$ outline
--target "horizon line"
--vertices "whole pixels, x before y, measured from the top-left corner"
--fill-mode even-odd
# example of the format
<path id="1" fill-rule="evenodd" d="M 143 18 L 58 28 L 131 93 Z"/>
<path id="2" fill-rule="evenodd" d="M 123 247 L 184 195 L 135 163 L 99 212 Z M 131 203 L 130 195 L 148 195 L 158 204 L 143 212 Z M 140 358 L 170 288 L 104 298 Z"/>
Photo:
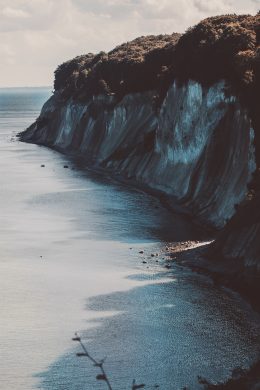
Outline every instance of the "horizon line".
<path id="1" fill-rule="evenodd" d="M 0 89 L 16 89 L 21 88 L 19 89 L 34 88 L 49 88 L 53 89 L 53 86 L 51 85 L 43 85 L 41 86 L 0 86 Z"/>

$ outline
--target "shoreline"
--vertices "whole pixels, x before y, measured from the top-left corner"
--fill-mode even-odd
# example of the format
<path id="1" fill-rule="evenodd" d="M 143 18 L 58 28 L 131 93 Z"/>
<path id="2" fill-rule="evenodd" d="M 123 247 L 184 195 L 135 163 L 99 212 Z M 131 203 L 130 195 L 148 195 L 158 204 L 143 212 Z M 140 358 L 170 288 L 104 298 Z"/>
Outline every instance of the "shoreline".
<path id="1" fill-rule="evenodd" d="M 160 202 L 163 207 L 173 214 L 180 215 L 200 229 L 203 237 L 202 241 L 208 241 L 207 248 L 194 247 L 194 241 L 188 241 L 183 244 L 189 244 L 186 248 L 186 255 L 188 249 L 193 251 L 196 250 L 196 262 L 186 259 L 186 264 L 198 272 L 209 273 L 216 283 L 230 288 L 248 300 L 250 304 L 260 313 L 260 303 L 254 299 L 255 292 L 252 286 L 252 278 L 253 280 L 253 286 L 257 285 L 258 278 L 253 274 L 249 274 L 241 265 L 238 260 L 221 258 L 216 258 L 213 253 L 209 253 L 210 245 L 214 242 L 218 233 L 222 229 L 217 229 L 199 218 L 194 217 L 189 209 L 180 204 L 177 199 L 172 196 L 168 195 L 157 189 L 154 189 L 131 178 L 127 178 L 106 168 L 92 166 L 88 165 L 89 161 L 83 157 L 76 154 L 68 152 L 46 145 L 36 144 L 37 146 L 49 148 L 68 157 L 77 168 L 105 177 L 110 180 L 124 185 L 129 188 L 138 190 L 154 197 Z M 176 246 L 174 248 L 173 253 L 182 253 L 183 245 Z M 21 133 L 17 133 L 20 142 L 34 143 L 20 140 Z M 249 288 L 241 288 L 241 284 L 245 287 L 247 284 Z M 242 272 L 246 272 L 246 276 L 242 277 Z M 195 257 L 193 252 L 191 257 Z"/>
<path id="2" fill-rule="evenodd" d="M 90 161 L 74 153 L 64 151 L 57 148 L 28 141 L 21 140 L 21 132 L 16 135 L 20 142 L 30 143 L 42 147 L 46 147 L 68 157 L 74 165 L 81 170 L 96 174 L 106 178 L 113 182 L 122 184 L 129 188 L 138 190 L 152 196 L 157 199 L 166 210 L 173 214 L 179 215 L 183 217 L 201 230 L 201 234 L 204 238 L 199 241 L 186 241 L 179 245 L 174 246 L 172 255 L 182 254 L 185 245 L 185 259 L 181 259 L 184 265 L 188 266 L 196 272 L 201 272 L 208 275 L 218 284 L 229 288 L 235 292 L 237 292 L 251 304 L 253 309 L 260 313 L 260 304 L 257 299 L 254 299 L 255 294 L 254 287 L 252 289 L 252 278 L 253 280 L 253 286 L 257 285 L 258 278 L 253 274 L 249 275 L 248 273 L 243 277 L 241 273 L 245 271 L 239 263 L 239 261 L 233 259 L 217 258 L 212 253 L 210 245 L 214 242 L 218 233 L 221 229 L 216 228 L 197 217 L 194 217 L 189 209 L 180 204 L 177 199 L 157 189 L 152 188 L 131 178 L 127 178 L 106 168 L 91 166 Z M 199 243 L 207 241 L 206 249 L 204 244 L 195 245 Z M 196 260 L 194 262 L 194 250 Z M 193 253 L 188 253 L 191 249 Z M 165 253 L 169 254 L 170 250 Z M 249 288 L 245 288 L 247 284 Z M 243 286 L 241 289 L 241 282 Z"/>
<path id="3" fill-rule="evenodd" d="M 98 167 L 94 165 L 91 165 L 91 161 L 70 151 L 66 151 L 58 147 L 54 147 L 47 144 L 39 144 L 39 143 L 22 139 L 23 132 L 18 132 L 16 136 L 20 142 L 28 143 L 42 147 L 46 147 L 59 153 L 69 158 L 74 165 L 83 170 L 100 175 L 118 183 L 124 184 L 127 187 L 141 191 L 154 197 L 159 200 L 163 207 L 172 213 L 174 213 L 184 217 L 185 219 L 190 221 L 193 225 L 198 227 L 201 231 L 205 233 L 205 238 L 212 238 L 222 228 L 218 228 L 204 219 L 194 216 L 189 208 L 182 205 L 178 199 L 172 195 L 169 195 L 161 190 L 153 188 L 148 185 L 139 182 L 131 177 L 127 178 L 116 172 L 108 168 Z"/>
<path id="4" fill-rule="evenodd" d="M 253 310 L 258 314 L 260 313 L 260 306 L 256 299 L 254 301 L 255 291 L 250 282 L 241 286 L 241 282 L 246 283 L 248 274 L 243 278 L 239 277 L 239 268 L 234 259 L 233 262 L 226 259 L 221 259 L 215 260 L 213 255 L 208 253 L 211 243 L 215 240 L 218 229 L 213 228 L 197 218 L 193 217 L 191 211 L 179 204 L 177 200 L 171 197 L 159 190 L 153 189 L 130 178 L 126 178 L 108 169 L 88 165 L 89 161 L 73 153 L 67 152 L 46 145 L 35 144 L 42 147 L 43 146 L 60 153 L 68 157 L 72 164 L 79 169 L 84 170 L 99 175 L 117 183 L 122 184 L 129 188 L 138 190 L 150 195 L 158 199 L 162 206 L 172 213 L 182 216 L 200 229 L 201 233 L 205 234 L 205 239 L 200 241 L 184 241 L 168 247 L 168 249 L 162 250 L 161 255 L 163 257 L 160 262 L 167 268 L 170 269 L 173 262 L 189 268 L 194 272 L 203 274 L 209 277 L 215 285 L 230 289 L 233 293 L 237 293 L 245 304 L 249 304 Z M 249 390 L 254 387 L 243 387 L 247 384 L 257 386 L 260 382 L 260 374 L 256 376 L 255 371 L 260 365 L 260 357 L 259 360 L 252 363 L 251 367 L 247 370 L 241 370 L 237 372 L 224 384 L 211 384 L 205 380 L 205 389 Z M 21 141 L 19 132 L 18 136 L 20 142 L 35 143 L 26 141 Z M 231 271 L 233 264 L 235 269 Z"/>
<path id="5" fill-rule="evenodd" d="M 168 256 L 167 263 L 167 268 L 171 268 L 169 264 L 174 263 L 189 268 L 196 273 L 200 273 L 210 278 L 216 286 L 229 289 L 234 294 L 238 294 L 245 305 L 250 305 L 251 309 L 258 315 L 260 315 L 260 304 L 258 299 L 259 293 L 259 286 L 255 282 L 251 285 L 249 283 L 241 288 L 238 272 L 224 272 L 230 265 L 229 260 L 221 259 L 219 264 L 215 262 L 210 263 L 208 250 L 210 246 L 211 242 L 200 243 L 193 241 L 187 241 L 166 249 L 164 254 Z M 201 384 L 203 384 L 205 390 L 259 390 L 260 386 L 260 357 L 253 363 L 247 371 L 238 367 L 233 371 L 230 379 L 223 383 L 213 384 L 207 381 L 207 378 L 200 378 Z M 225 268 L 220 269 L 224 262 L 226 262 Z"/>

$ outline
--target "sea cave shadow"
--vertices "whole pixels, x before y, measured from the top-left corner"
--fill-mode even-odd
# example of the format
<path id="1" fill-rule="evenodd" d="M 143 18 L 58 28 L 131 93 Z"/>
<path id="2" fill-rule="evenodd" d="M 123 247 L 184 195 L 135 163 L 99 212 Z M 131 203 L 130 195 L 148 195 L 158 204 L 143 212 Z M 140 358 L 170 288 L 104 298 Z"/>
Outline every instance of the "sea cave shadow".
<path id="1" fill-rule="evenodd" d="M 144 273 L 136 278 L 144 283 L 127 291 L 97 296 L 88 300 L 86 310 L 98 313 L 94 320 L 88 321 L 90 329 L 79 332 L 90 354 L 98 360 L 106 357 L 105 368 L 111 381 L 113 390 L 129 389 L 134 378 L 140 383 L 145 383 L 147 389 L 152 389 L 156 385 L 165 390 L 181 389 L 185 386 L 195 389 L 202 389 L 197 380 L 197 375 L 212 379 L 227 379 L 234 368 L 239 365 L 249 366 L 250 360 L 246 354 L 249 344 L 256 345 L 259 340 L 260 329 L 251 329 L 246 314 L 236 308 L 236 297 L 217 286 L 204 276 L 177 267 L 168 272 L 159 272 L 150 276 Z M 40 381 L 38 388 L 46 390 L 63 390 L 105 389 L 104 383 L 95 379 L 99 371 L 84 357 L 78 358 L 75 354 L 82 351 L 79 345 L 75 345 L 69 352 L 58 359 L 44 372 L 36 375 Z"/>

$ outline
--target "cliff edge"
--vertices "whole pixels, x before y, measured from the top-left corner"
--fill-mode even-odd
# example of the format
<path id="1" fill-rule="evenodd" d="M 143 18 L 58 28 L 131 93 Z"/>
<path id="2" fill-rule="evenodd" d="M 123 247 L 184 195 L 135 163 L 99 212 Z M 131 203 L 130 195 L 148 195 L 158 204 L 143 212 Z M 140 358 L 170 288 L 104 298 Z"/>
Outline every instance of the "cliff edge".
<path id="1" fill-rule="evenodd" d="M 38 119 L 20 137 L 22 141 L 38 143 L 81 158 L 87 165 L 113 173 L 129 181 L 157 191 L 167 197 L 169 203 L 178 207 L 203 224 L 222 230 L 210 250 L 220 257 L 232 260 L 232 266 L 242 273 L 246 270 L 246 275 L 259 274 L 260 266 L 260 252 L 259 248 L 260 232 L 259 198 L 260 186 L 260 111 L 258 107 L 260 98 L 260 15 L 225 15 L 205 19 L 182 35 L 177 34 L 142 37 L 117 47 L 109 53 L 86 54 L 64 63 L 55 71 L 54 94 L 44 106 Z"/>

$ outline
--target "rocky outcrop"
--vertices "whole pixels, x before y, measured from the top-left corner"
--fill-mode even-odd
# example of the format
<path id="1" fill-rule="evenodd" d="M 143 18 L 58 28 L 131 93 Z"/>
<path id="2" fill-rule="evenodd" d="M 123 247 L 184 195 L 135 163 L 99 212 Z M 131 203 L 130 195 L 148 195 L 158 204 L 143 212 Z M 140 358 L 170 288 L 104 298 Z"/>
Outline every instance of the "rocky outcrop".
<path id="1" fill-rule="evenodd" d="M 94 167 L 104 168 L 152 189 L 157 190 L 167 195 L 170 200 L 174 200 L 192 215 L 205 224 L 220 228 L 235 213 L 234 205 L 245 199 L 247 192 L 247 185 L 255 168 L 253 140 L 254 136 L 246 110 L 242 108 L 235 96 L 225 96 L 225 83 L 221 81 L 208 88 L 202 86 L 196 82 L 190 81 L 179 87 L 175 81 L 169 89 L 158 113 L 155 112 L 153 105 L 153 92 L 149 92 L 126 95 L 118 104 L 113 96 L 103 95 L 95 96 L 86 103 L 75 102 L 71 99 L 63 102 L 56 93 L 44 106 L 38 120 L 22 136 L 22 140 L 50 146 L 63 152 L 73 154 L 84 158 L 86 163 Z"/>

